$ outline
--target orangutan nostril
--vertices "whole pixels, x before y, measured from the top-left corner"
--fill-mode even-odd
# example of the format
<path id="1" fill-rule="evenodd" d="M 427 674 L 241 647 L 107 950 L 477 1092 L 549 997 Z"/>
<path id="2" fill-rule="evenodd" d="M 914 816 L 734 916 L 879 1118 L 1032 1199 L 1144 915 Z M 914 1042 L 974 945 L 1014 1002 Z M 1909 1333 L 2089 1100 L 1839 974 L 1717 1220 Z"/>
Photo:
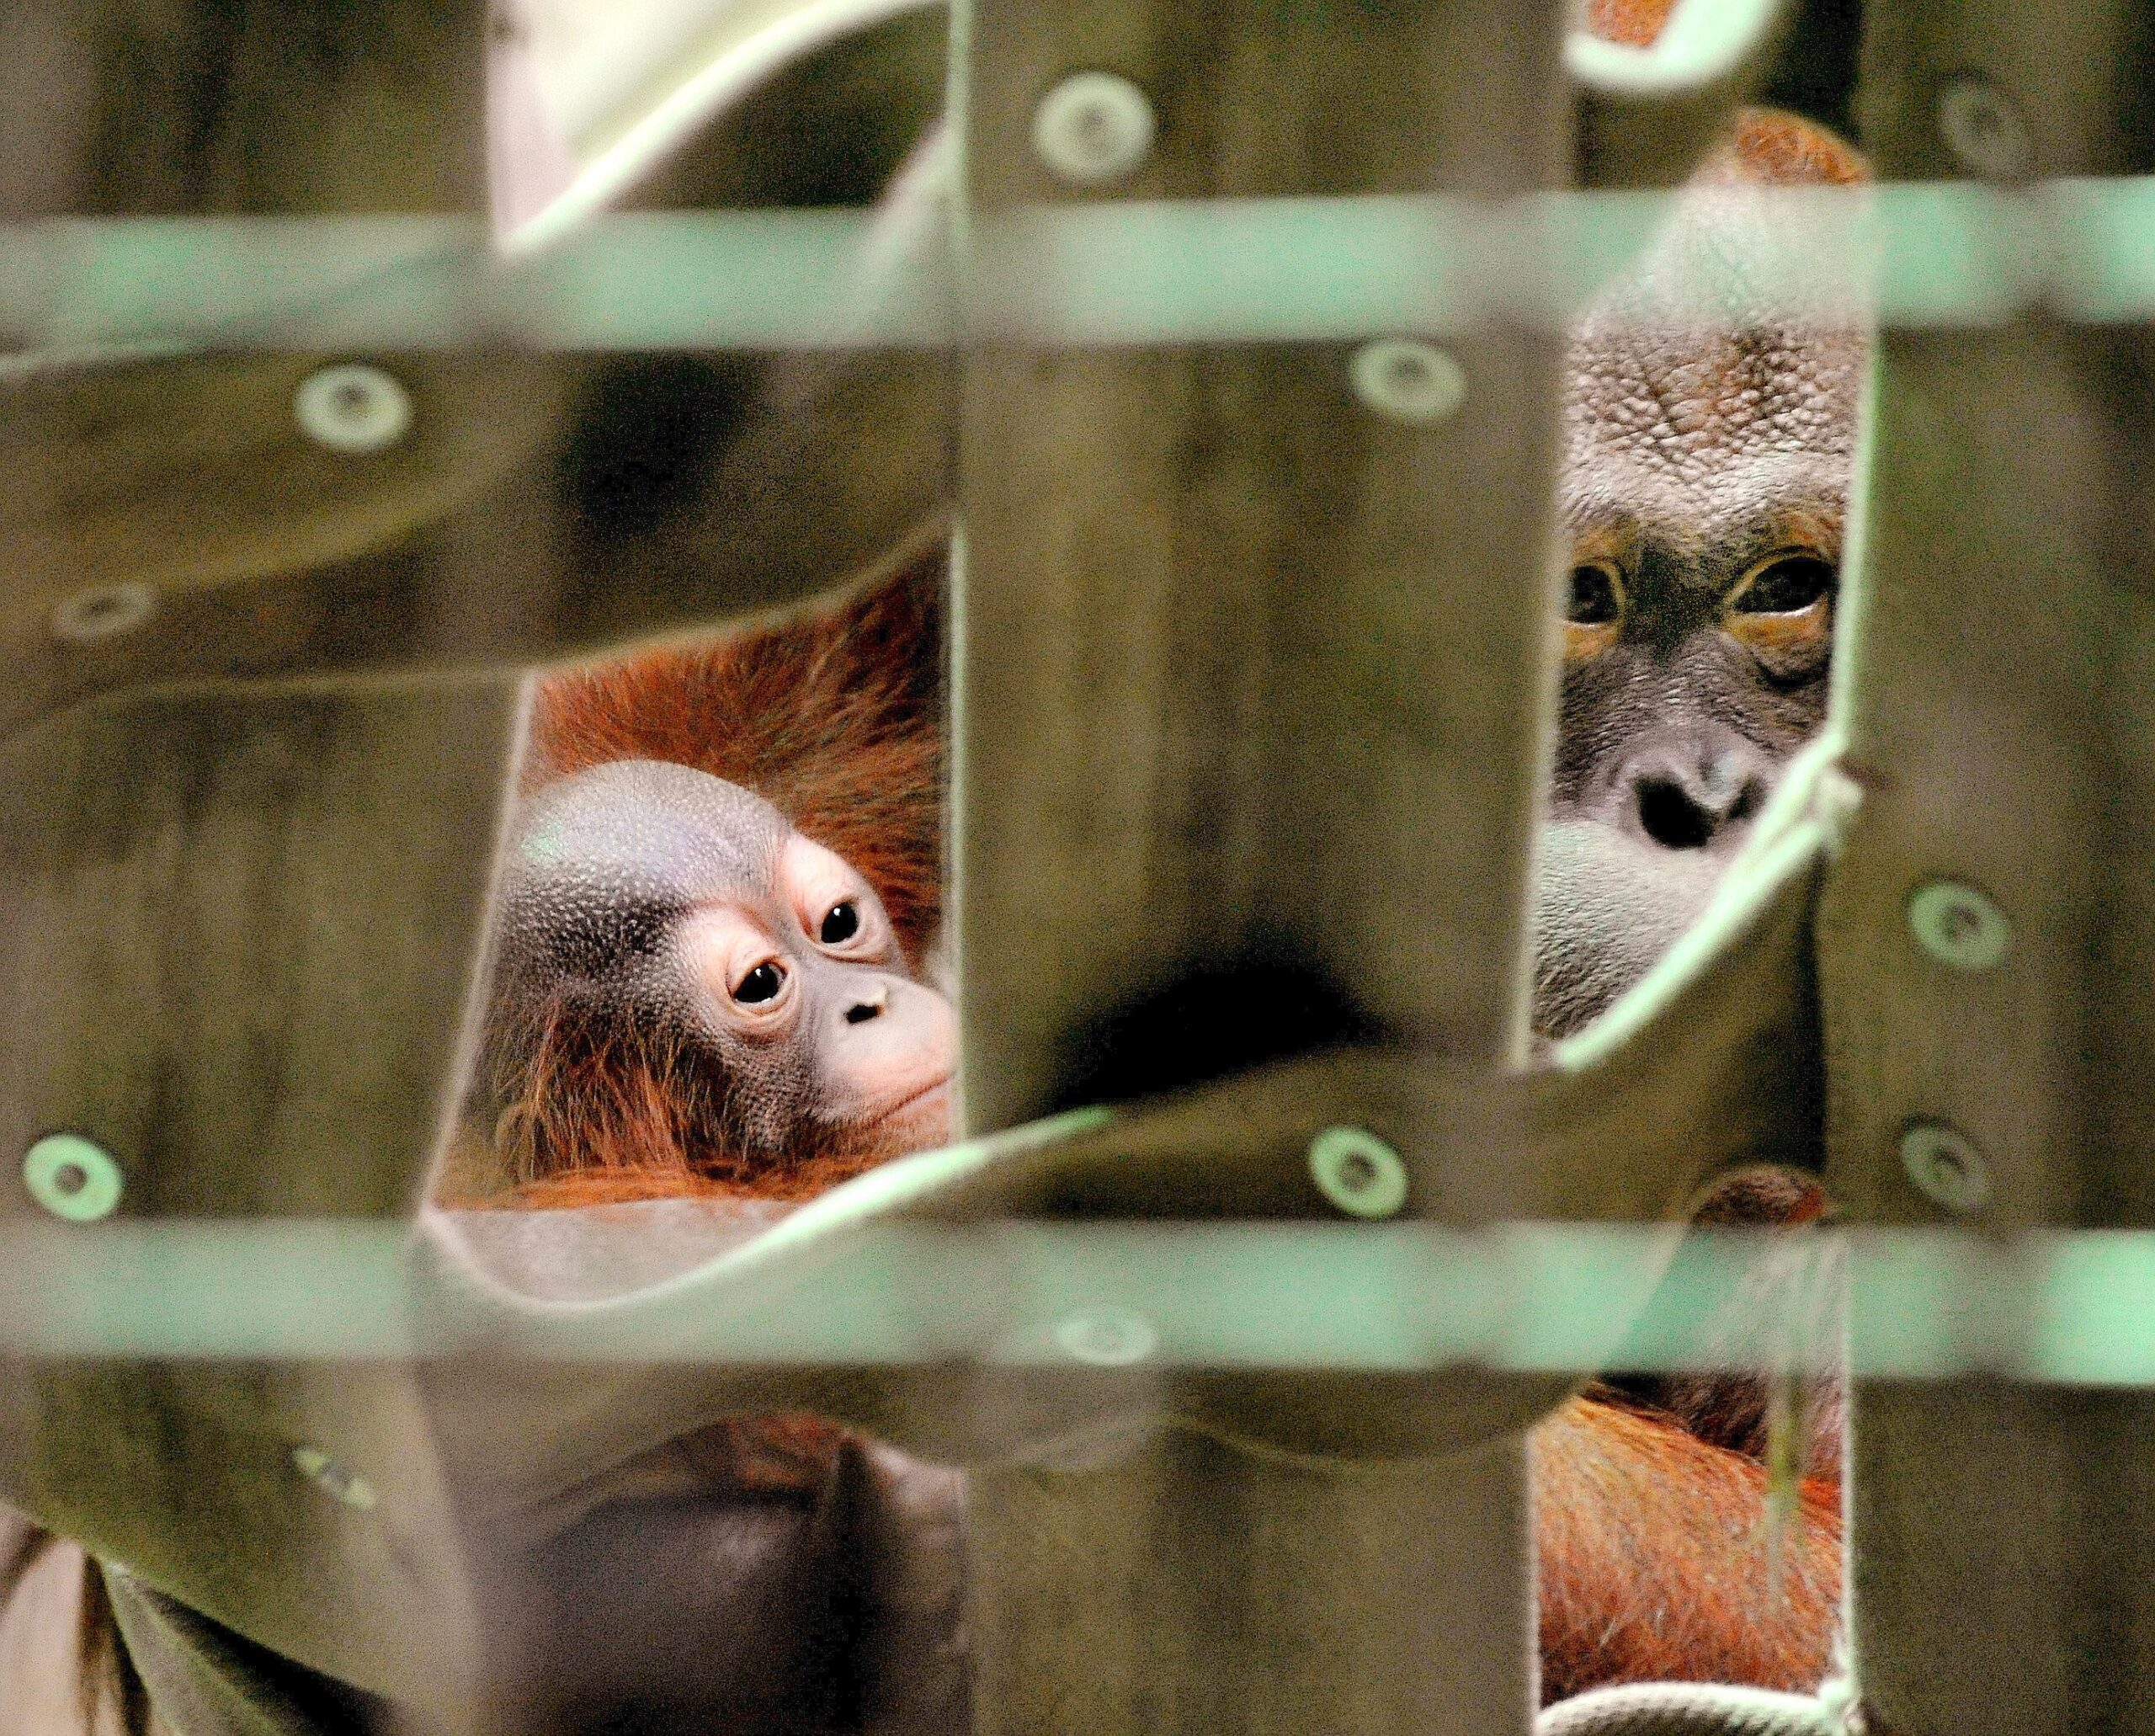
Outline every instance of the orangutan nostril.
<path id="1" fill-rule="evenodd" d="M 1636 787 L 1639 822 L 1648 837 L 1665 848 L 1678 849 L 1700 849 L 1709 843 L 1717 828 L 1716 817 L 1678 784 L 1668 780 L 1642 780 Z"/>

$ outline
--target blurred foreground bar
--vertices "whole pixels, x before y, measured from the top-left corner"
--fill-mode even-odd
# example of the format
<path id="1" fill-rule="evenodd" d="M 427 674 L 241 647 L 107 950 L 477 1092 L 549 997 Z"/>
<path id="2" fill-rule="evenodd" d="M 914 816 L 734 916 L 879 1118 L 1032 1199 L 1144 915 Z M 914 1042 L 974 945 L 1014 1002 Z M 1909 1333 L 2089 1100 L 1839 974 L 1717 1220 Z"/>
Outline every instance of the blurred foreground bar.
<path id="1" fill-rule="evenodd" d="M 1558 333 L 1664 221 L 1674 194 L 1589 189 L 1489 200 L 1414 194 L 1171 200 L 1008 210 L 976 227 L 966 276 L 933 247 L 894 264 L 891 217 L 858 210 L 650 212 L 595 217 L 541 253 L 503 256 L 478 220 L 439 216 L 61 220 L 0 227 L 0 334 L 24 354 L 0 358 L 4 370 L 97 351 L 359 348 L 609 350 L 942 346 L 993 338 L 1083 345 L 1344 339 L 1403 330 L 1449 334 L 1502 322 Z M 1842 297 L 1897 328 L 1999 326 L 2034 308 L 2087 323 L 2143 320 L 2155 312 L 2155 177 L 2059 180 L 2018 190 L 1956 182 L 1850 189 L 1747 189 L 1737 194 L 1791 243 L 1780 252 L 1791 296 Z"/>
<path id="2" fill-rule="evenodd" d="M 1673 1257 L 1666 1227 L 1512 1222 L 1469 1233 L 1419 1224 L 886 1224 L 833 1238 L 789 1263 L 764 1258 L 699 1267 L 694 1282 L 615 1301 L 587 1293 L 535 1313 L 445 1284 L 439 1252 L 387 1223 L 232 1221 L 113 1224 L 93 1238 L 28 1222 L 0 1228 L 0 1352 L 44 1357 L 324 1360 L 458 1356 L 478 1349 L 513 1361 L 829 1366 L 962 1361 L 990 1366 L 1434 1370 L 1464 1362 L 1527 1373 L 1750 1366 L 1834 1369 L 1883 1379 L 1937 1380 L 1982 1373 L 2070 1387 L 2155 1387 L 2155 1231 L 2046 1232 L 2003 1242 L 1950 1229 L 1871 1228 L 1786 1237 L 1732 1231 L 1694 1231 Z M 710 1250 L 729 1239 L 723 1219 L 706 1219 L 701 1239 L 657 1218 L 700 1216 L 696 1206 L 620 1207 L 583 1231 L 591 1290 L 620 1275 L 648 1281 L 654 1239 Z M 513 1219 L 489 1212 L 456 1227 L 477 1237 L 482 1268 L 515 1262 Z M 1772 1286 L 1775 1318 L 1743 1320 L 1736 1302 Z"/>

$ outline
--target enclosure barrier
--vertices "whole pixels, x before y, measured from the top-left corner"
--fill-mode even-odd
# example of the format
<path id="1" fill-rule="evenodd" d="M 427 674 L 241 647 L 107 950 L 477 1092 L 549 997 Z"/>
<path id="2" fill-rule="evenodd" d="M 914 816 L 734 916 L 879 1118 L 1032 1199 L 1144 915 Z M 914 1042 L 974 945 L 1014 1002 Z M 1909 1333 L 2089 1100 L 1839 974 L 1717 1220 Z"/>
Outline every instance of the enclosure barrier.
<path id="1" fill-rule="evenodd" d="M 646 1445 L 733 1410 L 807 1406 L 972 1466 L 970 1616 L 982 1732 L 1519 1731 L 1530 1717 L 1531 1586 L 1519 1430 L 1604 1356 L 1674 1363 L 1727 1276 L 1702 1253 L 1650 1308 L 1673 1211 L 1727 1163 L 1822 1157 L 1853 1235 L 1850 1689 L 1830 1701 L 1629 1700 L 1555 1717 L 1662 1728 L 2056 1731 L 2151 1726 L 2148 1405 L 2155 849 L 2146 320 L 2155 299 L 2144 8 L 1870 5 L 1860 90 L 1877 194 L 1805 203 L 1886 323 L 1837 655 L 1838 712 L 1696 934 L 1550 1068 L 1521 1070 L 1522 929 L 1547 700 L 1551 471 L 1562 320 L 1614 266 L 1770 51 L 1764 13 L 1687 3 L 1662 59 L 1567 45 L 1556 9 L 1453 0 L 1392 7 L 967 6 L 950 59 L 955 208 L 910 237 L 865 218 L 700 210 L 804 200 L 755 150 L 754 117 L 833 101 L 832 67 L 881 68 L 877 112 L 923 120 L 943 99 L 943 19 L 882 6 L 700 60 L 758 69 L 672 165 L 616 111 L 558 197 L 496 196 L 520 228 L 501 260 L 481 245 L 487 56 L 497 139 L 516 136 L 514 40 L 474 8 L 382 1 L 311 15 L 179 7 L 157 32 L 120 7 L 0 10 L 0 54 L 68 73 L 0 118 L 0 324 L 24 347 L 0 369 L 8 738 L 0 766 L 1 1148 L 24 1154 L 0 1280 L 0 1494 L 177 1602 L 154 1634 L 214 1701 L 222 1629 L 454 1727 L 473 1715 L 480 1639 L 469 1537 L 540 1524 L 560 1491 Z M 954 869 L 968 1142 L 891 1165 L 748 1241 L 721 1220 L 581 1218 L 583 1290 L 542 1294 L 503 1217 L 417 1206 L 460 1081 L 524 664 L 795 600 L 856 572 L 953 503 L 958 530 Z M 1383 1040 L 1056 1120 L 1078 1040 L 1105 1009 L 1258 947 L 1354 991 Z M 817 351 L 737 366 L 723 434 L 673 450 L 651 514 L 594 516 L 574 490 L 636 412 L 652 349 L 731 344 Z M 1338 1130 L 1400 1166 L 1389 1223 L 1321 1155 Z M 1043 101 L 1088 71 L 1125 79 L 1058 136 Z M 1405 375 L 1357 373 L 1358 339 L 1441 336 Z M 637 164 L 664 211 L 585 219 Z"/>

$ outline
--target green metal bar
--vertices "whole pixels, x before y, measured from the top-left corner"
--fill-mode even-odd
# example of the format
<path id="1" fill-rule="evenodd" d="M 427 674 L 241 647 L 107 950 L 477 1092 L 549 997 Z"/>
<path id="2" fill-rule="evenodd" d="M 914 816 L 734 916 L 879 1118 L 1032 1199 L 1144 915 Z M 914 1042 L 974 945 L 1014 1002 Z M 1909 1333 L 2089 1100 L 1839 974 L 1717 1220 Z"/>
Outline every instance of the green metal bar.
<path id="1" fill-rule="evenodd" d="M 0 329 L 19 349 L 0 354 L 0 375 L 44 360 L 171 349 L 765 349 L 942 345 L 992 336 L 1082 345 L 1338 340 L 1402 330 L 1443 334 L 1502 322 L 1557 330 L 1653 234 L 1675 194 L 1575 191 L 1495 203 L 1420 196 L 1118 203 L 1024 211 L 975 228 L 966 281 L 939 251 L 908 250 L 883 216 L 853 210 L 624 214 L 593 220 L 549 249 L 506 259 L 477 221 L 450 218 L 128 219 L 0 226 Z M 2116 323 L 2155 317 L 2155 178 L 2059 181 L 2019 191 L 1953 182 L 1851 189 L 1743 189 L 1746 222 L 1775 237 L 1761 288 L 1893 327 L 1994 326 L 2040 305 L 2077 321 Z"/>
<path id="2" fill-rule="evenodd" d="M 1687 1236 L 1671 1262 L 1669 1227 L 1511 1223 L 1469 1233 L 1407 1225 L 886 1225 L 827 1238 L 780 1260 L 711 1266 L 617 1302 L 572 1304 L 508 1301 L 458 1281 L 421 1240 L 388 1224 L 236 1222 L 11 1227 L 0 1233 L 0 1350 L 35 1356 L 338 1358 L 447 1355 L 471 1350 L 539 1359 L 882 1366 L 950 1359 L 1017 1366 L 1144 1363 L 1163 1366 L 1415 1371 L 1466 1362 L 1524 1372 L 1726 1366 L 1844 1366 L 1862 1376 L 1935 1380 L 1985 1371 L 2025 1381 L 2106 1387 L 2155 1387 L 2155 1232 L 2064 1232 L 2003 1243 L 1948 1230 L 1876 1230 L 1789 1237 L 1721 1232 Z"/>

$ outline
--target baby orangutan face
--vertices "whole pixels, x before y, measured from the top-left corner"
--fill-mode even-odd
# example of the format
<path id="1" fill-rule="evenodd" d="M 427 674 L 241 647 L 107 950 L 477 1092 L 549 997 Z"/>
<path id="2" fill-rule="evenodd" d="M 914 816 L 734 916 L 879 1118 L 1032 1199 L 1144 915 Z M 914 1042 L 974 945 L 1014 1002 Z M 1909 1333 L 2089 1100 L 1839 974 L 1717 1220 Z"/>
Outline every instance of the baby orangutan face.
<path id="1" fill-rule="evenodd" d="M 699 989 L 694 1013 L 712 1046 L 727 1057 L 737 1076 L 779 1073 L 783 1055 L 797 1057 L 807 1113 L 827 1126 L 896 1137 L 946 1121 L 955 1026 L 944 998 L 910 978 L 878 899 L 862 877 L 833 852 L 791 831 L 779 842 L 768 879 L 690 910 L 682 921 L 678 946 Z"/>
<path id="2" fill-rule="evenodd" d="M 892 1156 L 939 1143 L 949 1137 L 956 1026 L 947 1000 L 915 978 L 875 892 L 846 860 L 796 832 L 773 806 L 746 790 L 687 766 L 625 760 L 593 768 L 542 789 L 530 803 L 505 872 L 491 1057 L 511 1147 L 529 1174 L 593 1168 L 660 1168 L 779 1193 L 796 1176 L 806 1191 Z"/>

